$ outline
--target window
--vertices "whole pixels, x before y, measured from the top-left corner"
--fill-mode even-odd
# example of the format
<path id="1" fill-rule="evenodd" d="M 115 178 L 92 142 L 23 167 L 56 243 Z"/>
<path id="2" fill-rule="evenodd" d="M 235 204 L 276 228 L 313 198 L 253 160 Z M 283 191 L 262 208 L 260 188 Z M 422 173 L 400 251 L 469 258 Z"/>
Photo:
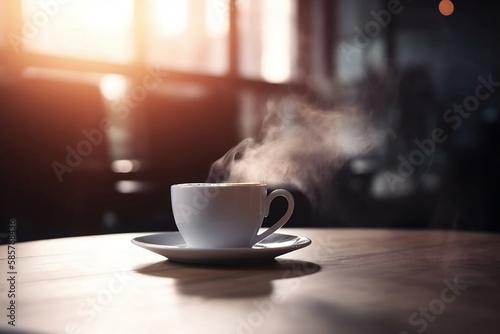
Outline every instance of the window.
<path id="1" fill-rule="evenodd" d="M 226 12 L 220 10 L 216 4 L 222 0 L 193 1 L 189 0 L 149 0 L 145 3 L 147 8 L 146 15 L 146 38 L 147 42 L 146 51 L 147 64 L 171 68 L 183 71 L 197 72 L 221 75 L 228 71 L 228 37 L 229 17 Z"/>
<path id="2" fill-rule="evenodd" d="M 62 5 L 57 2 L 42 2 L 38 0 L 23 0 L 22 5 L 22 14 L 24 18 L 23 31 L 23 46 L 24 50 L 35 53 L 116 63 L 129 63 L 133 60 L 132 43 L 132 21 L 134 9 L 133 0 L 73 0 Z"/>
<path id="3" fill-rule="evenodd" d="M 6 2 L 4 1 L 0 1 L 0 48 L 4 47 L 6 42 L 6 37 L 5 39 L 6 33 L 6 29 L 5 25 L 6 21 Z"/>
<path id="4" fill-rule="evenodd" d="M 296 25 L 296 1 L 290 0 L 241 0 L 236 2 L 240 20 L 238 26 L 240 38 L 240 64 L 239 69 L 244 77 L 262 79 L 269 82 L 286 82 L 294 78 L 297 66 L 296 61 L 297 40 Z M 256 22 L 262 22 L 258 26 Z"/>
<path id="5" fill-rule="evenodd" d="M 274 83 L 285 83 L 296 79 L 298 43 L 297 20 L 297 0 L 87 0 L 55 1 L 23 0 L 18 2 L 0 1 L 0 22 L 6 25 L 6 7 L 13 13 L 10 25 L 16 30 L 15 50 L 31 57 L 42 56 L 46 59 L 62 59 L 107 64 L 134 66 L 157 66 L 177 72 L 196 73 L 215 76 L 229 75 L 231 63 L 236 64 L 236 72 L 231 74 L 244 78 Z M 5 27 L 0 24 L 0 46 L 6 44 Z M 233 29 L 230 23 L 230 16 L 237 18 Z M 231 28 L 236 37 L 231 41 Z M 229 52 L 233 46 L 238 52 Z M 77 65 L 69 65 L 78 71 Z M 102 66 L 98 71 L 106 71 Z M 229 59 L 232 55 L 238 59 Z"/>
<path id="6" fill-rule="evenodd" d="M 197 85 L 203 90 L 211 85 L 227 85 L 241 108 L 242 117 L 246 123 L 240 134 L 251 135 L 262 116 L 261 99 L 268 97 L 276 89 L 282 91 L 285 85 L 299 88 L 304 79 L 304 67 L 301 61 L 299 50 L 318 63 L 314 48 L 300 50 L 299 41 L 310 39 L 300 31 L 300 6 L 308 7 L 309 3 L 292 0 L 66 0 L 47 1 L 32 0 L 0 1 L 0 34 L 0 67 L 13 65 L 9 75 L 29 76 L 66 80 L 84 80 L 88 73 L 101 89 L 107 110 L 112 114 L 113 96 L 122 96 L 128 88 L 139 86 L 150 68 L 165 70 L 170 74 L 153 94 L 180 94 L 182 89 Z M 112 159 L 131 159 L 135 156 L 124 151 L 136 152 L 141 150 L 133 148 L 143 136 L 131 124 L 140 124 L 130 116 L 118 128 L 115 137 L 109 137 Z M 18 37 L 14 46 L 4 37 L 7 30 Z M 314 6 L 320 10 L 325 6 L 326 0 L 313 0 Z M 130 114 L 140 119 L 142 111 L 140 106 Z M 6 53 L 8 62 L 3 62 L 2 53 Z M 7 10 L 9 22 L 4 16 Z"/>
<path id="7" fill-rule="evenodd" d="M 5 70 L 4 65 L 2 62 L 2 53 L 3 49 L 7 47 L 7 40 L 6 35 L 7 31 L 6 24 L 6 13 L 7 9 L 6 2 L 4 1 L 0 1 L 0 84 L 4 81 L 5 77 Z"/>

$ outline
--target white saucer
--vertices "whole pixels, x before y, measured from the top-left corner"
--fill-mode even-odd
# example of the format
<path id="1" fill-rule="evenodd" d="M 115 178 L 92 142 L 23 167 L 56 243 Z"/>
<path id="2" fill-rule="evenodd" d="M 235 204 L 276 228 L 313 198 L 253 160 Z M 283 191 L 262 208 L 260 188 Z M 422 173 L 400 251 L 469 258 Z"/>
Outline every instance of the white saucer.
<path id="1" fill-rule="evenodd" d="M 271 260 L 278 256 L 307 246 L 311 244 L 311 240 L 305 237 L 275 233 L 256 244 L 251 248 L 218 248 L 212 249 L 188 248 L 184 240 L 179 232 L 166 232 L 138 237 L 130 240 L 136 245 L 163 256 L 172 261 L 178 262 L 200 264 L 237 264 L 261 262 Z"/>

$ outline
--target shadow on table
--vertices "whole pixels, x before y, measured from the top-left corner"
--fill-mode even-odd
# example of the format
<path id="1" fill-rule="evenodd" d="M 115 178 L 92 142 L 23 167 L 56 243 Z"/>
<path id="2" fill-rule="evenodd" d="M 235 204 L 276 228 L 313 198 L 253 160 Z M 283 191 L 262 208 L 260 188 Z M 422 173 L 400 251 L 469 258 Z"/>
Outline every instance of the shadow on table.
<path id="1" fill-rule="evenodd" d="M 298 278 L 314 274 L 320 271 L 321 267 L 314 263 L 306 261 L 278 259 L 264 264 L 239 266 L 196 266 L 166 261 L 155 263 L 134 269 L 141 274 L 175 279 L 175 284 L 179 293 L 187 295 L 200 296 L 208 298 L 250 298 L 270 295 L 273 291 L 272 280 Z"/>

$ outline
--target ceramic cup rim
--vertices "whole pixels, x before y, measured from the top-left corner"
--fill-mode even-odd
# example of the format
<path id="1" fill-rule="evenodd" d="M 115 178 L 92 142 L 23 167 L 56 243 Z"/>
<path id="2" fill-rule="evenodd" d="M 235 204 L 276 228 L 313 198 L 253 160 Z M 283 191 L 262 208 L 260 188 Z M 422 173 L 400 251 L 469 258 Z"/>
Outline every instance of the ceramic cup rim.
<path id="1" fill-rule="evenodd" d="M 217 188 L 215 187 L 221 188 L 225 188 L 246 187 L 266 187 L 266 183 L 254 182 L 244 182 L 240 183 L 232 182 L 228 183 L 222 182 L 224 183 L 189 183 L 175 184 L 170 187 L 173 188 Z"/>

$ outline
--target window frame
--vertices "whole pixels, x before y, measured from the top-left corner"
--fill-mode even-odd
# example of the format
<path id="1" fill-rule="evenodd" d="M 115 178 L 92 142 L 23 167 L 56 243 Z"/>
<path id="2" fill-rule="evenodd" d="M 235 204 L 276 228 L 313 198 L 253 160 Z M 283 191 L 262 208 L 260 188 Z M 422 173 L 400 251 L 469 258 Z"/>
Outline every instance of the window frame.
<path id="1" fill-rule="evenodd" d="M 124 75 L 136 81 L 147 74 L 146 51 L 146 39 L 142 37 L 146 32 L 146 24 L 144 19 L 146 15 L 147 5 L 145 1 L 134 0 L 133 33 L 134 56 L 132 62 L 127 64 L 121 64 L 72 58 L 34 53 L 21 49 L 17 53 L 7 39 L 4 48 L 0 48 L 0 64 L 4 63 L 10 75 L 19 78 L 23 69 L 29 67 L 38 67 L 50 69 L 67 70 L 79 72 L 110 73 Z M 180 71 L 163 67 L 159 69 L 168 74 L 169 81 L 194 82 L 210 85 L 218 83 L 222 80 L 232 87 L 239 89 L 250 89 L 270 91 L 287 89 L 297 93 L 305 92 L 307 88 L 303 83 L 302 76 L 296 81 L 280 83 L 273 83 L 258 79 L 242 77 L 239 71 L 239 50 L 238 21 L 237 0 L 228 0 L 229 27 L 228 32 L 228 70 L 222 75 L 205 74 L 201 73 Z M 10 19 L 6 23 L 5 30 L 7 34 L 12 33 L 22 37 L 22 7 L 21 0 L 17 1 L 9 1 L 7 5 Z M 311 19 L 306 16 L 312 13 L 306 9 L 312 1 L 296 0 L 299 14 L 296 22 L 299 33 L 310 33 Z M 329 32 L 321 41 L 319 36 L 314 36 L 314 43 L 325 43 L 325 59 L 331 59 L 325 63 L 328 70 L 327 77 L 333 78 L 333 71 L 330 66 L 332 57 L 333 33 Z M 329 13 L 335 6 L 328 0 L 314 0 L 325 8 L 323 18 L 328 32 L 332 27 L 331 20 L 328 19 Z M 310 66 L 312 57 L 299 46 L 298 55 L 298 66 L 307 71 Z"/>

